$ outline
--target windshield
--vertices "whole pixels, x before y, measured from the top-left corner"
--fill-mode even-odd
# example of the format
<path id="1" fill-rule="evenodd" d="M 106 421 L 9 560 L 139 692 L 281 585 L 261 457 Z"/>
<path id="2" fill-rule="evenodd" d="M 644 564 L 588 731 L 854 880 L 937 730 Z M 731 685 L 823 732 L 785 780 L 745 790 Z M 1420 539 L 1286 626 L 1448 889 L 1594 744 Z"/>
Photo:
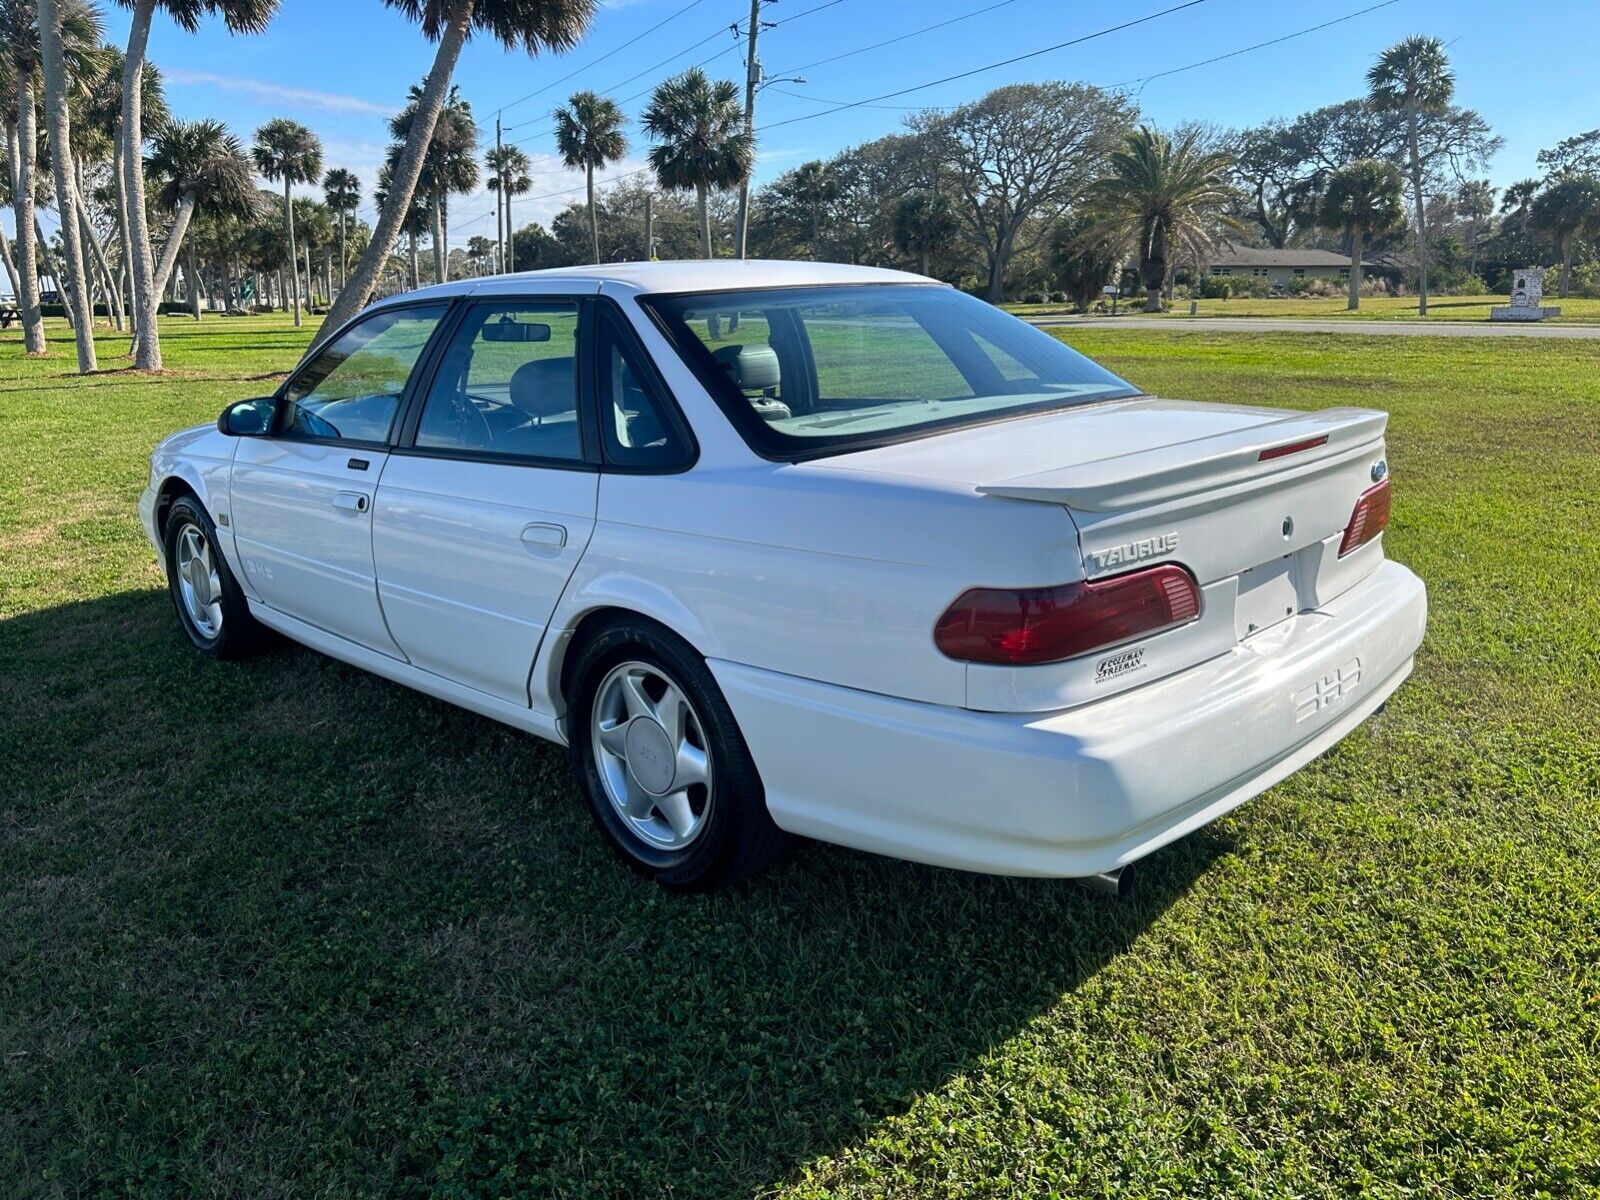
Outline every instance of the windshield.
<path id="1" fill-rule="evenodd" d="M 644 298 L 678 348 L 758 451 L 779 456 L 810 456 L 1031 412 L 1138 394 L 1136 389 L 1050 336 L 984 302 L 949 288 L 923 285 L 870 285 L 796 288 Z"/>

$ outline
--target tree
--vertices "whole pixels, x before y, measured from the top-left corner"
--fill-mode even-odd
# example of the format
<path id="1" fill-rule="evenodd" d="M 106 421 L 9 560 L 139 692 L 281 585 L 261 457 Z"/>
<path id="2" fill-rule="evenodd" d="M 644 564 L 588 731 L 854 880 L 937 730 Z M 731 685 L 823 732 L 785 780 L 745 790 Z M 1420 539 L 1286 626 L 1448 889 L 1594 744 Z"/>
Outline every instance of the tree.
<path id="1" fill-rule="evenodd" d="M 1428 289 L 1428 239 L 1424 189 L 1424 161 L 1421 144 L 1422 114 L 1440 114 L 1447 110 L 1454 93 L 1454 76 L 1440 38 L 1412 35 L 1386 50 L 1368 72 L 1369 94 L 1376 110 L 1404 113 L 1406 121 L 1413 206 L 1415 214 L 1419 280 L 1418 295 L 1418 315 L 1427 315 Z"/>
<path id="2" fill-rule="evenodd" d="M 1325 227 L 1349 237 L 1351 258 L 1348 310 L 1359 310 L 1364 248 L 1369 239 L 1391 232 L 1405 222 L 1401 172 L 1390 162 L 1365 158 L 1331 174 L 1322 198 L 1318 221 Z"/>
<path id="3" fill-rule="evenodd" d="M 743 112 L 735 85 L 730 81 L 711 82 L 698 66 L 658 85 L 642 118 L 643 127 L 657 143 L 649 153 L 648 160 L 663 188 L 675 191 L 695 191 L 702 258 L 713 257 L 708 194 L 712 188 L 733 188 L 753 166 L 753 138 L 743 129 Z"/>
<path id="4" fill-rule="evenodd" d="M 436 120 L 432 137 L 426 149 L 418 187 L 429 200 L 436 279 L 442 282 L 448 278 L 447 212 L 450 195 L 472 191 L 478 184 L 477 148 L 478 132 L 469 103 L 461 98 L 458 87 L 451 87 Z M 388 163 L 392 179 L 411 127 L 417 118 L 423 88 L 414 84 L 410 90 L 410 102 L 390 121 L 390 132 L 398 140 L 390 149 Z"/>
<path id="5" fill-rule="evenodd" d="M 596 10 L 596 0 L 384 0 L 408 18 L 419 23 L 425 37 L 439 45 L 417 106 L 417 112 L 392 174 L 389 203 L 384 206 L 367 249 L 322 327 L 328 335 L 351 318 L 367 301 L 395 245 L 403 222 L 407 219 L 422 170 L 425 150 L 431 141 L 460 50 L 473 29 L 487 33 L 508 49 L 523 46 L 531 55 L 542 48 L 565 50 L 574 47 L 585 32 Z"/>
<path id="6" fill-rule="evenodd" d="M 1051 234 L 1050 259 L 1052 268 L 1063 289 L 1069 294 L 1079 312 L 1087 312 L 1104 287 L 1110 283 L 1120 261 L 1121 251 L 1116 240 L 1107 236 L 1101 220 L 1091 212 L 1069 213 L 1059 221 Z"/>
<path id="7" fill-rule="evenodd" d="M 259 33 L 267 27 L 279 0 L 117 0 L 132 11 L 127 47 L 123 62 L 121 138 L 121 158 L 127 211 L 134 298 L 135 369 L 159 370 L 162 365 L 157 318 L 160 294 L 154 287 L 154 258 L 149 231 L 142 166 L 145 139 L 143 78 L 146 62 L 147 44 L 154 13 L 160 7 L 187 33 L 197 32 L 203 14 L 219 15 L 231 33 Z"/>
<path id="8" fill-rule="evenodd" d="M 1145 311 L 1159 312 L 1170 261 L 1179 250 L 1186 250 L 1198 259 L 1213 241 L 1212 231 L 1222 218 L 1222 211 L 1233 197 L 1227 178 L 1231 158 L 1226 153 L 1202 148 L 1202 130 L 1193 127 L 1174 139 L 1147 125 L 1126 135 L 1122 145 L 1109 156 L 1107 175 L 1090 186 L 1088 200 L 1105 211 L 1104 224 L 1108 235 L 1132 241 L 1139 256 L 1141 278 L 1146 290 Z"/>
<path id="9" fill-rule="evenodd" d="M 151 179 L 159 185 L 157 204 L 173 214 L 171 232 L 152 279 L 157 295 L 163 293 L 195 214 L 252 218 L 259 207 L 249 159 L 239 141 L 217 120 L 171 121 L 155 138 L 147 166 Z M 194 238 L 189 234 L 187 274 L 194 318 L 199 319 Z"/>
<path id="10" fill-rule="evenodd" d="M 514 196 L 525 194 L 532 189 L 531 163 L 526 153 L 517 146 L 501 145 L 490 149 L 485 156 L 485 165 L 490 174 L 486 187 L 497 194 L 497 239 L 503 248 L 499 271 L 506 272 L 513 270 L 515 261 L 512 231 L 511 201 Z"/>
<path id="11" fill-rule="evenodd" d="M 945 246 L 958 232 L 959 224 L 953 205 L 946 195 L 933 191 L 915 191 L 904 196 L 896 207 L 895 220 L 895 241 L 902 253 L 918 258 L 920 274 L 928 275 L 931 255 Z"/>
<path id="12" fill-rule="evenodd" d="M 1455 196 L 1455 206 L 1458 214 L 1467 231 L 1468 270 L 1470 274 L 1477 274 L 1480 244 L 1485 233 L 1489 230 L 1495 211 L 1495 190 L 1488 180 L 1468 180 L 1460 183 Z"/>
<path id="13" fill-rule="evenodd" d="M 1574 243 L 1578 237 L 1600 232 L 1600 180 L 1585 176 L 1568 176 L 1559 178 L 1533 199 L 1529 211 L 1530 225 L 1548 235 L 1555 242 L 1562 269 L 1559 297 L 1565 298 L 1569 295 Z"/>
<path id="14" fill-rule="evenodd" d="M 1546 171 L 1548 177 L 1555 178 L 1577 175 L 1582 176 L 1600 177 L 1600 128 L 1564 139 L 1551 149 L 1541 150 L 1537 156 L 1537 164 Z"/>
<path id="15" fill-rule="evenodd" d="M 839 196 L 839 184 L 837 176 L 827 163 L 814 161 L 803 164 L 795 170 L 792 182 L 793 201 L 805 212 L 809 225 L 809 253 L 813 261 L 818 260 L 822 234 L 822 217 L 828 205 Z"/>
<path id="16" fill-rule="evenodd" d="M 41 191 L 37 158 L 39 142 L 37 119 L 42 56 L 38 12 L 34 0 L 0 0 L 0 73 L 13 100 L 16 149 L 13 159 L 10 186 L 16 233 L 17 300 L 23 323 L 25 353 L 38 356 L 48 352 L 40 306 L 39 277 L 43 247 L 38 244 L 35 206 Z M 90 72 L 99 47 L 99 21 L 84 4 L 59 5 L 60 44 L 66 71 L 77 77 Z"/>
<path id="17" fill-rule="evenodd" d="M 592 261 L 600 262 L 599 236 L 595 198 L 594 174 L 626 154 L 627 144 L 622 129 L 625 119 L 618 105 L 609 99 L 587 90 L 573 93 L 566 107 L 559 108 L 553 113 L 557 148 L 564 164 L 571 169 L 582 169 L 585 173 L 590 224 Z"/>
<path id="18" fill-rule="evenodd" d="M 101 39 L 99 13 L 81 0 L 39 0 L 38 13 L 40 61 L 57 205 L 61 215 L 61 239 L 67 275 L 62 281 L 64 296 L 72 316 L 79 374 L 89 374 L 97 369 L 93 322 L 93 305 L 89 292 L 82 232 L 78 219 L 79 197 L 73 157 L 68 91 L 74 76 L 92 74 Z M 80 48 L 74 62 L 69 65 L 68 46 Z"/>
<path id="19" fill-rule="evenodd" d="M 330 211 L 336 214 L 340 262 L 339 287 L 344 288 L 348 265 L 346 234 L 346 220 L 353 217 L 361 198 L 360 180 L 353 172 L 343 168 L 333 168 L 328 171 L 323 179 L 324 198 Z"/>
<path id="20" fill-rule="evenodd" d="M 111 214 L 118 258 L 117 275 L 112 285 L 118 312 L 132 285 L 131 265 L 133 258 L 125 174 L 122 158 L 122 85 L 125 63 L 121 48 L 105 44 L 99 51 L 100 69 L 95 78 L 87 83 L 81 106 L 82 118 L 74 117 L 74 137 L 78 137 L 87 128 L 93 135 L 77 149 L 80 174 L 86 161 L 105 162 L 112 178 L 104 204 Z M 146 132 L 157 132 L 170 120 L 160 70 L 147 62 L 141 74 L 141 110 Z M 109 264 L 100 264 L 109 276 Z M 135 313 L 130 299 L 128 313 Z M 97 258 L 104 257 L 96 248 Z"/>
<path id="21" fill-rule="evenodd" d="M 410 288 L 415 289 L 420 285 L 417 243 L 417 238 L 428 231 L 431 219 L 431 210 L 426 195 L 414 192 L 411 204 L 400 224 L 400 229 L 407 237 L 408 282 Z M 390 199 L 392 183 L 392 166 L 387 164 L 378 173 L 374 195 L 380 211 L 385 211 Z"/>
<path id="22" fill-rule="evenodd" d="M 257 170 L 270 181 L 283 181 L 285 233 L 288 244 L 291 281 L 295 279 L 297 270 L 292 185 L 314 183 L 321 175 L 322 155 L 320 139 L 308 128 L 287 118 L 275 118 L 256 130 L 252 154 Z M 302 325 L 298 281 L 290 290 L 289 301 L 292 307 L 295 327 Z M 308 296 L 311 282 L 306 280 Z"/>
<path id="23" fill-rule="evenodd" d="M 1006 269 L 1015 253 L 1036 247 L 1047 236 L 1053 219 L 1101 172 L 1107 156 L 1130 126 L 1134 110 L 1127 99 L 1085 84 L 1046 83 L 1006 85 L 945 115 L 921 116 L 912 125 L 926 136 L 937 161 L 951 174 L 963 227 L 985 257 L 988 299 L 997 303 L 1004 298 Z"/>

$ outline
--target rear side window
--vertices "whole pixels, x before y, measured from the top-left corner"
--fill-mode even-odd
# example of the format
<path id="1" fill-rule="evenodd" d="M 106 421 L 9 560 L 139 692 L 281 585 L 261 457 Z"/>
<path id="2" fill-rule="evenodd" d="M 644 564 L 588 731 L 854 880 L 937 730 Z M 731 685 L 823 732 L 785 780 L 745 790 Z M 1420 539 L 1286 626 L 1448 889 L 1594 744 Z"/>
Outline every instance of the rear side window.
<path id="1" fill-rule="evenodd" d="M 810 457 L 1013 416 L 1137 394 L 1137 390 L 1054 338 L 977 299 L 942 286 L 886 285 L 778 288 L 760 291 L 649 297 L 644 300 L 673 343 L 757 451 L 778 457 Z"/>
<path id="2" fill-rule="evenodd" d="M 669 469 L 687 465 L 693 454 L 669 400 L 664 394 L 653 372 L 647 369 L 635 347 L 628 341 L 615 317 L 607 314 L 599 321 L 597 386 L 602 434 L 607 463 L 642 468 Z"/>

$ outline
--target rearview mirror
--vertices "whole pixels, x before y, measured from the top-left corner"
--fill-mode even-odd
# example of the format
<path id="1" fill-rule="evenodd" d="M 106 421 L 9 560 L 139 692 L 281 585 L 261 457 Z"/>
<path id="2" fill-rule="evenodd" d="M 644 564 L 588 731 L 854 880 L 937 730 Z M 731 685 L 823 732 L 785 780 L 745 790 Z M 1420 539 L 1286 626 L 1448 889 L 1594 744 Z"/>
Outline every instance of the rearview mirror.
<path id="1" fill-rule="evenodd" d="M 227 435 L 241 437 L 264 436 L 272 431 L 277 410 L 277 397 L 268 396 L 238 401 L 226 407 L 219 416 L 217 424 L 220 432 Z"/>
<path id="2" fill-rule="evenodd" d="M 486 342 L 548 342 L 551 337 L 551 325 L 543 323 L 517 321 L 506 315 L 495 321 L 486 323 L 482 328 L 482 337 Z"/>

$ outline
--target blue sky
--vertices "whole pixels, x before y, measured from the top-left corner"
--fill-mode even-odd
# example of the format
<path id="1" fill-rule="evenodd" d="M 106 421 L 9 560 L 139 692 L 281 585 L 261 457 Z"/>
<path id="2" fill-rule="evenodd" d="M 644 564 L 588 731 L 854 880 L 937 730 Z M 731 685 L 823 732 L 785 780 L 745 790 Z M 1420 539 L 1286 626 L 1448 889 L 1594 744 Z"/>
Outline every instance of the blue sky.
<path id="1" fill-rule="evenodd" d="M 1592 0 L 1544 0 L 1514 5 L 1486 0 L 1397 0 L 1307 35 L 1142 83 L 1136 81 L 1371 8 L 1378 0 L 1207 0 L 1107 36 L 864 107 L 836 110 L 834 104 L 880 96 L 1170 9 L 1183 0 L 916 0 L 777 0 L 767 6 L 760 53 L 769 77 L 802 74 L 805 84 L 775 83 L 758 103 L 759 149 L 758 182 L 800 162 L 897 129 L 910 108 L 956 104 L 1002 83 L 1050 78 L 1129 86 L 1146 116 L 1163 125 L 1194 118 L 1239 127 L 1355 96 L 1374 54 L 1402 36 L 1419 31 L 1445 38 L 1457 70 L 1459 102 L 1480 110 L 1507 143 L 1489 173 L 1498 186 L 1533 173 L 1537 150 L 1600 123 L 1600 77 L 1591 68 L 1600 45 L 1600 4 Z M 270 116 L 291 116 L 320 132 L 327 163 L 356 169 L 369 189 L 387 139 L 385 120 L 431 63 L 433 47 L 380 0 L 288 0 L 265 35 L 233 38 L 215 21 L 189 36 L 158 15 L 149 52 L 166 73 L 169 104 L 181 117 L 220 117 L 245 139 Z M 534 160 L 536 187 L 516 218 L 549 220 L 580 181 L 554 161 L 549 112 L 573 90 L 588 86 L 626 99 L 689 64 L 743 82 L 742 54 L 728 26 L 748 17 L 749 0 L 612 0 L 601 9 L 583 45 L 566 55 L 532 58 L 475 40 L 464 52 L 455 76 L 491 144 L 496 110 L 501 108 L 506 140 L 522 143 Z M 456 200 L 451 240 L 493 230 L 493 200 L 481 195 Z M 831 62 L 820 61 L 953 18 L 946 27 Z M 632 148 L 611 176 L 641 165 L 646 144 L 635 130 Z M 125 41 L 127 14 L 111 7 L 107 35 Z M 643 94 L 623 107 L 632 118 L 647 101 Z"/>

